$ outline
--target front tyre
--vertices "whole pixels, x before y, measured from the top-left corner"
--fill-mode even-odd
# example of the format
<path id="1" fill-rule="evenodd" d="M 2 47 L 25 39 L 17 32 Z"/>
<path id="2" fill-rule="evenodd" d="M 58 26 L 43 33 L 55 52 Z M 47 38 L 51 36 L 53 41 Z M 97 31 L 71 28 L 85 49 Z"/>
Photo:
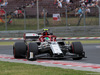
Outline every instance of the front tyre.
<path id="1" fill-rule="evenodd" d="M 27 59 L 32 61 L 37 59 L 36 56 L 38 53 L 38 47 L 37 43 L 29 43 L 28 47 L 27 58 Z"/>
<path id="2" fill-rule="evenodd" d="M 81 43 L 82 42 L 72 42 L 72 46 L 71 44 L 72 49 L 72 53 L 74 53 L 78 56 L 74 58 L 72 59 L 74 60 L 81 60 L 83 57 L 85 53 L 83 51 L 83 47 Z"/>

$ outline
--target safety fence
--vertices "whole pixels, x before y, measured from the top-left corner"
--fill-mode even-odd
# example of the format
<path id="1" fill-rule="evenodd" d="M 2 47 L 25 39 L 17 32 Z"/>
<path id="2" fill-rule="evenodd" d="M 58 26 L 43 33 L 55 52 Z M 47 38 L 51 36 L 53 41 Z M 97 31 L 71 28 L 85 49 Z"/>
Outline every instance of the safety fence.
<path id="1" fill-rule="evenodd" d="M 72 7 L 75 3 L 72 4 L 68 6 L 69 5 L 64 6 L 61 8 L 57 7 L 57 5 L 52 3 L 54 2 L 54 0 L 51 0 L 51 3 L 53 4 L 50 5 L 50 3 L 46 2 L 44 3 L 45 0 L 43 0 L 39 2 L 38 1 L 38 0 L 37 1 L 34 5 L 34 6 L 27 5 L 27 8 L 25 3 L 24 2 L 23 7 L 21 6 L 17 7 L 16 5 L 16 9 L 12 8 L 11 5 L 8 5 L 9 8 L 10 9 L 10 6 L 12 10 L 7 10 L 9 9 L 7 7 L 1 7 L 0 10 L 0 31 L 7 30 L 35 30 L 44 28 L 49 27 L 61 27 L 66 26 L 64 27 L 80 26 L 84 26 L 82 27 L 89 26 L 99 26 L 100 24 L 99 20 L 100 18 L 99 19 L 100 13 L 100 8 L 99 6 L 91 7 L 88 9 L 85 7 L 82 8 L 83 9 L 83 13 L 81 14 L 80 15 L 77 11 L 77 7 L 79 9 L 81 8 L 78 4 L 76 7 Z M 12 6 L 14 6 L 13 4 Z M 76 2 L 77 4 L 77 1 Z M 51 6 L 52 5 L 52 8 Z M 50 9 L 51 8 L 53 9 Z M 89 10 L 91 11 L 88 11 Z M 2 11 L 4 12 L 1 12 Z M 4 14 L 1 14 L 2 13 Z"/>
<path id="2" fill-rule="evenodd" d="M 58 37 L 70 37 L 68 38 L 73 37 L 100 37 L 100 27 L 96 26 L 85 26 L 87 27 L 79 26 L 74 26 L 70 27 L 46 27 L 51 30 L 49 31 Z M 41 33 L 44 31 L 41 29 L 39 30 L 19 30 L 5 31 L 0 31 L 0 38 L 6 38 L 7 37 L 12 38 L 16 37 L 14 38 L 18 37 L 22 38 L 24 33 L 28 33 L 32 32 L 33 33 L 38 33 L 36 34 Z"/>

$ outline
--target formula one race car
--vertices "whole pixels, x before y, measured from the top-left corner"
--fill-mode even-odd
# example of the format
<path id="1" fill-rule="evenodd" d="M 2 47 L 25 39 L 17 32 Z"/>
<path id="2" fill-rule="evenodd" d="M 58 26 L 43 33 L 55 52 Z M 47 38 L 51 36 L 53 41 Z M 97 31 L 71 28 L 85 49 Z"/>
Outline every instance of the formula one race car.
<path id="1" fill-rule="evenodd" d="M 67 39 L 63 39 L 59 41 L 58 42 L 56 36 L 51 33 L 48 33 L 48 29 L 44 29 L 44 32 L 39 34 L 33 33 L 25 33 L 24 36 L 24 42 L 16 42 L 13 46 L 13 53 L 15 58 L 27 58 L 29 60 L 35 60 L 41 58 L 60 59 L 72 58 L 74 60 L 80 60 L 85 57 L 85 52 L 83 51 L 83 47 L 81 43 L 79 42 L 73 42 L 70 44 L 66 44 L 65 40 Z"/>

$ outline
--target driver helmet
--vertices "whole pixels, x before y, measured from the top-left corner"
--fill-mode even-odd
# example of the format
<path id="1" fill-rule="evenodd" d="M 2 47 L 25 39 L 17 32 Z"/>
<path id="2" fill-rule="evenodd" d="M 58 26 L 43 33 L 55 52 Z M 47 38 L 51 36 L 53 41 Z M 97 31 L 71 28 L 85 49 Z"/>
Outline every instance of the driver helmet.
<path id="1" fill-rule="evenodd" d="M 47 31 L 46 32 L 50 29 L 43 29 L 43 31 Z"/>
<path id="2" fill-rule="evenodd" d="M 43 29 L 43 35 L 48 35 L 48 30 L 50 29 Z"/>

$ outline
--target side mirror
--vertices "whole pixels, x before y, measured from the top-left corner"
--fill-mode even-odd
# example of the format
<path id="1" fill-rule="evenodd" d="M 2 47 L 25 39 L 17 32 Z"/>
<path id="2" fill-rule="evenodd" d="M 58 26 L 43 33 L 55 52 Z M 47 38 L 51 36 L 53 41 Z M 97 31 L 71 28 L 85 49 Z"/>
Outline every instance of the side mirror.
<path id="1" fill-rule="evenodd" d="M 38 33 L 38 35 L 41 35 L 41 33 Z"/>
<path id="2" fill-rule="evenodd" d="M 53 33 L 50 33 L 50 35 L 53 35 Z"/>

